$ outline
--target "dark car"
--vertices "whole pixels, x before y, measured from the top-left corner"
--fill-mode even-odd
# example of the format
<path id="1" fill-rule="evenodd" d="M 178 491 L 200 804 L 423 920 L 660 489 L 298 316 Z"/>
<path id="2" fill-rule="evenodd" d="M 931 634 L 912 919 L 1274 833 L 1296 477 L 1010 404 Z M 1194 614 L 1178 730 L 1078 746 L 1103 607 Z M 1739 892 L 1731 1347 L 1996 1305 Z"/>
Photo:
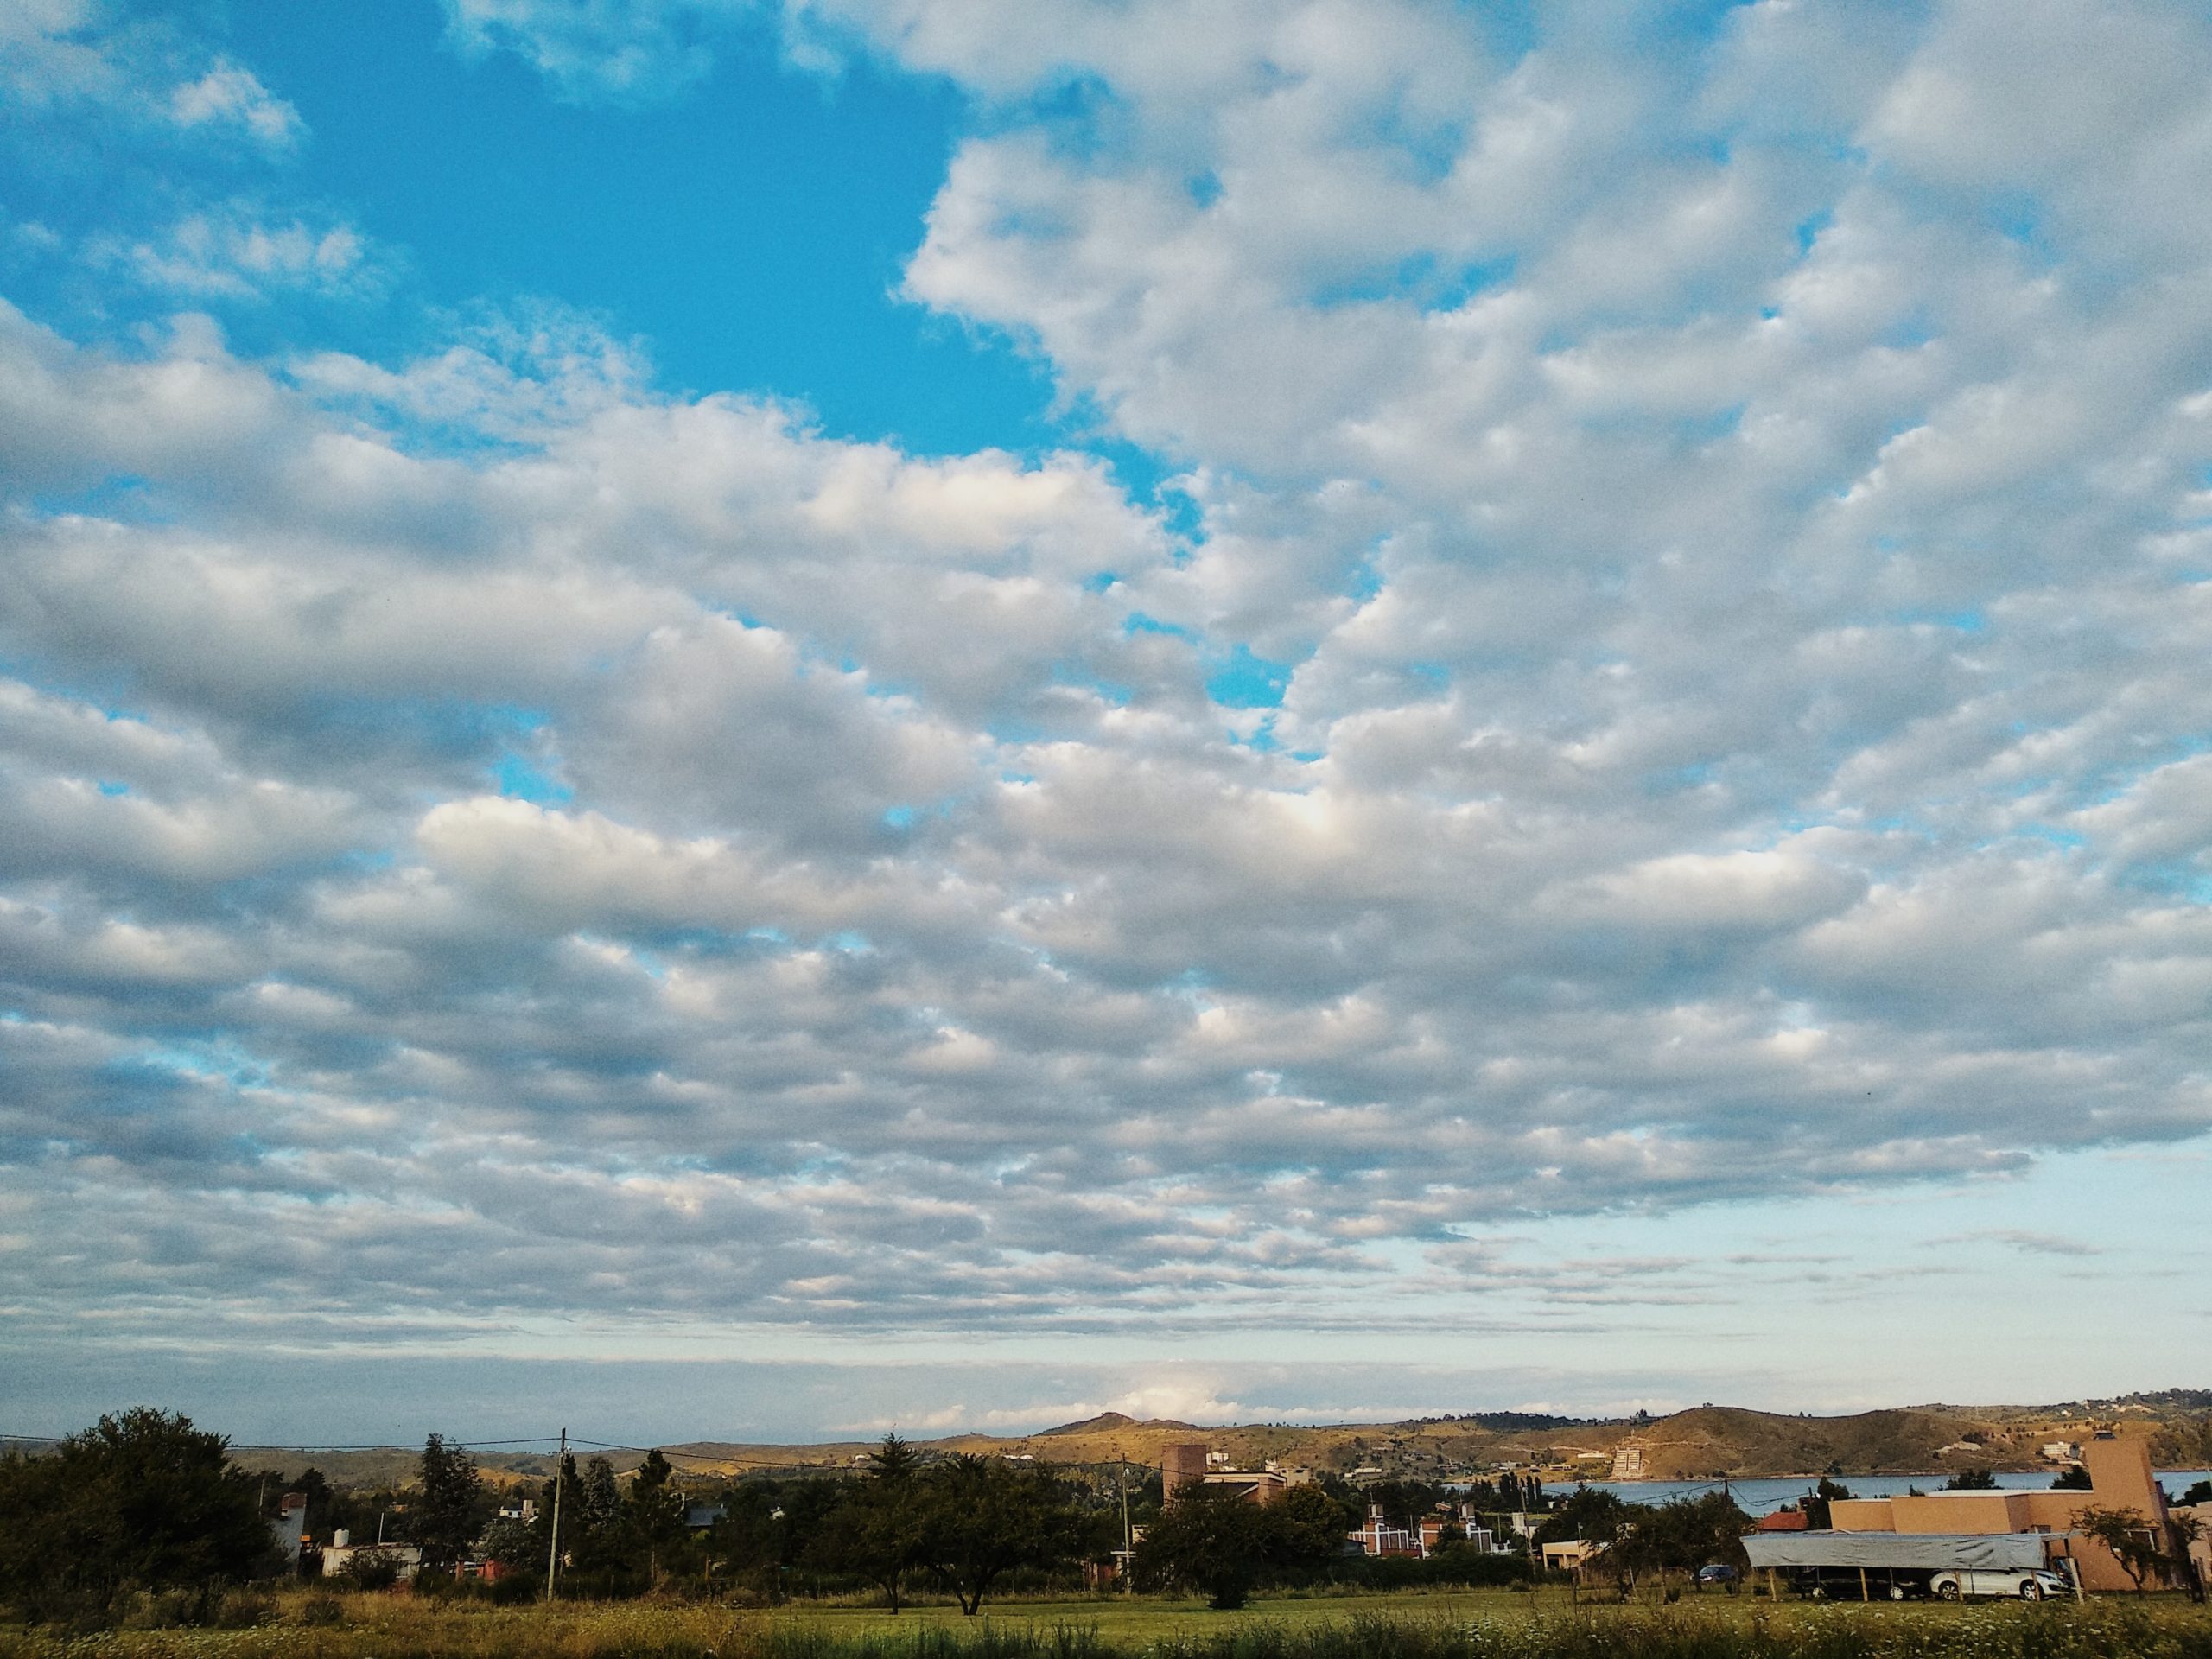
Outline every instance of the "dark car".
<path id="1" fill-rule="evenodd" d="M 1710 1563 L 1697 1570 L 1694 1581 L 1696 1589 L 1721 1588 L 1732 1594 L 1736 1592 L 1740 1578 L 1738 1569 L 1725 1563 Z"/>

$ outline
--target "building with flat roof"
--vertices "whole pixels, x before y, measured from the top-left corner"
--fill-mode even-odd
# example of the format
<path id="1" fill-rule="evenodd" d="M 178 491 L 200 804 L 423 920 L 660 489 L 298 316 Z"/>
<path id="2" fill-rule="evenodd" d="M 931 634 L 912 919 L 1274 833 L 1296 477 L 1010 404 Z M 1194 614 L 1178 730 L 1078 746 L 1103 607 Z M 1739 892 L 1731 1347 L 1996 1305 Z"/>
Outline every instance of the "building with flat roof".
<path id="1" fill-rule="evenodd" d="M 1204 1443 L 1177 1443 L 1163 1446 L 1161 1466 L 1164 1501 L 1171 1501 L 1178 1490 L 1194 1484 L 1230 1488 L 1250 1502 L 1268 1503 L 1294 1484 L 1290 1476 L 1277 1469 L 1241 1470 L 1224 1466 L 1228 1460 L 1223 1454 L 1211 1452 Z"/>
<path id="2" fill-rule="evenodd" d="M 2092 1482 L 2088 1491 L 1945 1491 L 1894 1497 L 1832 1500 L 1830 1526 L 1837 1532 L 1961 1535 L 2040 1533 L 2072 1535 L 2052 1541 L 2053 1556 L 2072 1556 L 2087 1590 L 2124 1591 L 2136 1588 L 2134 1580 L 2106 1547 L 2076 1531 L 2077 1516 L 2090 1508 L 2129 1511 L 2143 1518 L 2144 1529 L 2171 1548 L 2169 1509 L 2152 1470 L 2145 1441 L 2103 1436 L 2082 1444 L 2082 1464 Z"/>

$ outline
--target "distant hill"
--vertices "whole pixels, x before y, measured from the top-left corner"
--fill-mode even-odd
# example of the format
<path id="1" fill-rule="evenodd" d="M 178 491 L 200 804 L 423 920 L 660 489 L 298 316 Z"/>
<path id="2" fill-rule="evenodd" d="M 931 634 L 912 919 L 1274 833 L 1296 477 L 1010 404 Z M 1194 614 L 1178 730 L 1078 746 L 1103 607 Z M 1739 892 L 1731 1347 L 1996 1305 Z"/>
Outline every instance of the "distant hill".
<path id="1" fill-rule="evenodd" d="M 1033 1438 L 1065 1437 L 1138 1431 L 1161 1431 L 1182 1433 L 1202 1433 L 1196 1426 L 1173 1420 L 1155 1419 L 1140 1421 L 1118 1412 L 1109 1411 L 1090 1419 L 1041 1431 Z"/>
<path id="2" fill-rule="evenodd" d="M 1595 1421 L 1531 1413 L 1483 1412 L 1388 1424 L 1254 1424 L 1208 1427 L 1109 1412 L 1026 1435 L 958 1434 L 914 1443 L 924 1455 L 980 1452 L 1068 1465 L 1156 1466 L 1166 1445 L 1199 1439 L 1246 1467 L 1268 1462 L 1321 1472 L 1444 1480 L 1519 1471 L 1552 1480 L 1609 1478 L 1622 1448 L 1634 1450 L 1645 1478 L 1924 1473 L 1939 1476 L 1968 1468 L 2054 1469 L 2042 1449 L 2105 1429 L 2146 1440 L 2154 1462 L 2164 1469 L 2212 1466 L 2212 1391 L 2177 1389 L 2108 1400 L 2033 1407 L 1927 1405 L 1833 1416 L 1791 1415 L 1707 1404 L 1660 1418 Z M 830 1472 L 861 1464 L 875 1441 L 858 1439 L 802 1446 L 699 1440 L 663 1447 L 683 1473 L 735 1477 Z M 413 1477 L 417 1452 L 409 1448 L 310 1453 L 238 1446 L 232 1453 L 244 1467 L 295 1474 L 311 1463 L 335 1484 L 358 1487 L 404 1484 Z M 543 1479 L 553 1471 L 551 1453 L 482 1455 L 486 1477 L 502 1484 Z M 606 1452 L 620 1471 L 636 1466 L 642 1452 Z"/>

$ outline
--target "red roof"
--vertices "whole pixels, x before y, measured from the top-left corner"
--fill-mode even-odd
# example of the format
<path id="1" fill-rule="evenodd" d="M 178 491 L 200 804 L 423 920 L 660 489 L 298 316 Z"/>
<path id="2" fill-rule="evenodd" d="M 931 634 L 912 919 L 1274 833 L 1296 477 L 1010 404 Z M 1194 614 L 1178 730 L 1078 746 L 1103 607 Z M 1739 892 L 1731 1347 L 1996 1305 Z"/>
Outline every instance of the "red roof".
<path id="1" fill-rule="evenodd" d="M 1756 1529 L 1762 1532 L 1773 1532 L 1809 1529 L 1809 1517 L 1800 1510 L 1786 1510 L 1770 1513 L 1760 1518 Z"/>

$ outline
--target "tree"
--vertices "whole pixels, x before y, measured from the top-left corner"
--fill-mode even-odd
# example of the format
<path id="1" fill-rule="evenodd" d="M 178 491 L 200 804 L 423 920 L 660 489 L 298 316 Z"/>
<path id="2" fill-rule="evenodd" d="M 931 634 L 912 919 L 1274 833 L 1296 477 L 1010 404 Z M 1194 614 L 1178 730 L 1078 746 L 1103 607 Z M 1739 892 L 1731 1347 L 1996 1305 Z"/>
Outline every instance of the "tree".
<path id="1" fill-rule="evenodd" d="M 496 1516 L 487 1523 L 472 1546 L 478 1559 L 501 1563 L 503 1567 L 535 1574 L 543 1570 L 548 1543 L 535 1522 L 513 1516 Z"/>
<path id="2" fill-rule="evenodd" d="M 1998 1489 L 1993 1471 L 1988 1468 L 1962 1470 L 1954 1474 L 1945 1482 L 1944 1491 L 1991 1491 Z"/>
<path id="3" fill-rule="evenodd" d="M 1049 1472 L 981 1454 L 962 1454 L 937 1465 L 923 1478 L 921 1558 L 934 1576 L 954 1592 L 965 1615 L 976 1614 L 985 1594 L 1006 1573 L 1019 1567 L 1065 1566 L 1078 1554 L 1084 1537 L 1083 1518 L 1062 1497 Z"/>
<path id="4" fill-rule="evenodd" d="M 1318 1485 L 1309 1484 L 1289 1487 L 1264 1507 L 1272 1533 L 1268 1565 L 1297 1577 L 1319 1571 L 1343 1553 L 1347 1534 L 1358 1522 L 1356 1510 L 1333 1497 Z"/>
<path id="5" fill-rule="evenodd" d="M 2145 1590 L 2149 1580 L 2174 1566 L 2153 1523 L 2135 1510 L 2088 1505 L 2075 1512 L 2074 1529 L 2099 1542 L 2111 1554 L 2131 1580 L 2139 1595 Z"/>
<path id="6" fill-rule="evenodd" d="M 420 1497 L 410 1507 L 410 1529 L 425 1568 L 448 1567 L 463 1559 L 482 1519 L 483 1488 L 477 1464 L 465 1449 L 448 1445 L 440 1433 L 428 1435 L 420 1460 Z"/>
<path id="7" fill-rule="evenodd" d="M 1255 1503 L 1232 1487 L 1197 1483 L 1185 1487 L 1148 1527 L 1132 1561 L 1132 1576 L 1140 1586 L 1158 1589 L 1187 1586 L 1201 1589 L 1217 1609 L 1239 1607 L 1257 1583 L 1308 1579 L 1342 1554 L 1347 1533 L 1357 1520 L 1357 1505 L 1316 1484 L 1290 1487 L 1266 1503 Z"/>
<path id="8" fill-rule="evenodd" d="M 2201 1479 L 2193 1483 L 2183 1493 L 2180 1502 L 2183 1506 L 2194 1506 L 2201 1504 L 2212 1504 L 2212 1479 Z"/>
<path id="9" fill-rule="evenodd" d="M 643 1548 L 648 1585 L 657 1584 L 664 1573 L 684 1570 L 695 1552 L 686 1523 L 687 1500 L 683 1491 L 673 1484 L 674 1469 L 658 1448 L 650 1451 L 636 1472 L 625 1497 L 625 1525 L 635 1548 Z"/>
<path id="10" fill-rule="evenodd" d="M 860 1576 L 883 1589 L 891 1613 L 899 1612 L 906 1580 L 924 1565 L 926 1516 L 917 1473 L 917 1462 L 910 1445 L 893 1432 L 877 1446 L 868 1474 L 856 1484 L 824 1521 L 810 1549 L 810 1555 L 827 1569 Z"/>
<path id="11" fill-rule="evenodd" d="M 1587 1485 L 1580 1487 L 1536 1529 L 1533 1540 L 1538 1544 L 1579 1540 L 1611 1544 L 1632 1516 L 1631 1506 L 1612 1494 Z"/>
<path id="12" fill-rule="evenodd" d="M 46 1609 L 84 1599 L 104 1610 L 125 1586 L 155 1589 L 235 1581 L 274 1560 L 274 1540 L 260 1516 L 257 1482 L 230 1462 L 225 1437 L 195 1429 L 187 1416 L 141 1408 L 100 1418 L 97 1425 L 66 1438 L 49 1455 L 0 1460 L 0 1592 L 36 1616 Z"/>
<path id="13" fill-rule="evenodd" d="M 2077 1464 L 2070 1465 L 2060 1472 L 2052 1483 L 2051 1491 L 2093 1491 L 2093 1484 L 2085 1466 Z"/>
<path id="14" fill-rule="evenodd" d="M 1807 1516 L 1808 1528 L 1824 1530 L 1830 1527 L 1832 1519 L 1830 1505 L 1836 1501 L 1849 1501 L 1854 1497 L 1848 1488 L 1823 1475 L 1809 1495 L 1800 1502 L 1799 1508 Z"/>
<path id="15" fill-rule="evenodd" d="M 1226 1611 L 1242 1606 L 1270 1564 L 1269 1505 L 1256 1505 L 1232 1488 L 1195 1482 L 1179 1489 L 1137 1546 L 1131 1565 L 1136 1586 L 1153 1591 L 1193 1585 L 1206 1593 L 1211 1606 Z"/>

